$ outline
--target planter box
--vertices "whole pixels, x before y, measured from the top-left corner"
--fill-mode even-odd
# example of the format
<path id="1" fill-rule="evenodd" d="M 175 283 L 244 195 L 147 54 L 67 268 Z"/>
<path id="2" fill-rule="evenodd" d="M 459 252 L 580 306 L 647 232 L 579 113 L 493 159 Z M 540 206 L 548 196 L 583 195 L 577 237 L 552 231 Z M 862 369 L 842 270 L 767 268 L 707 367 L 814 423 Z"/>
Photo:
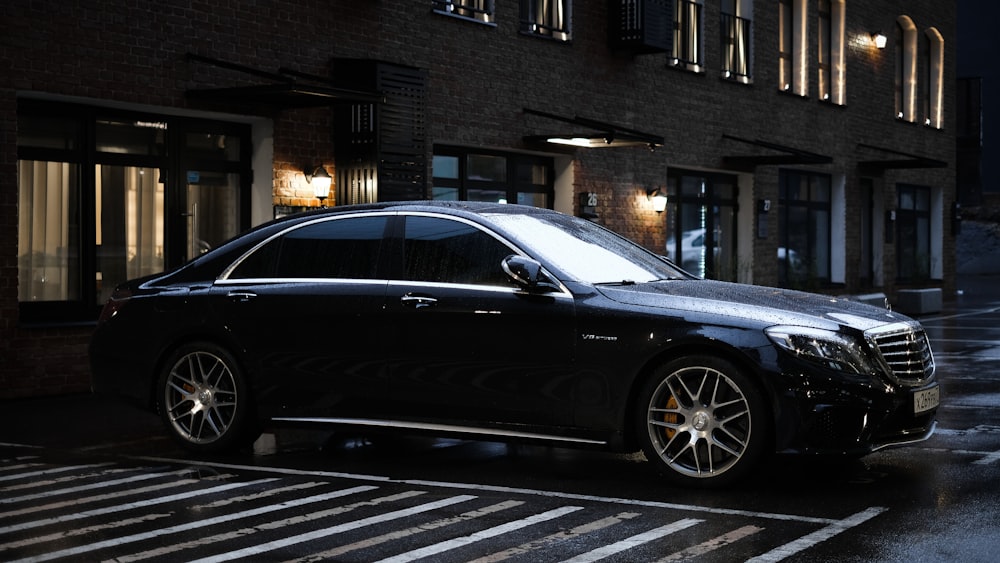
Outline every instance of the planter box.
<path id="1" fill-rule="evenodd" d="M 903 289 L 898 291 L 895 310 L 908 315 L 918 315 L 941 312 L 942 306 L 942 290 L 939 288 L 924 288 L 922 289 Z"/>

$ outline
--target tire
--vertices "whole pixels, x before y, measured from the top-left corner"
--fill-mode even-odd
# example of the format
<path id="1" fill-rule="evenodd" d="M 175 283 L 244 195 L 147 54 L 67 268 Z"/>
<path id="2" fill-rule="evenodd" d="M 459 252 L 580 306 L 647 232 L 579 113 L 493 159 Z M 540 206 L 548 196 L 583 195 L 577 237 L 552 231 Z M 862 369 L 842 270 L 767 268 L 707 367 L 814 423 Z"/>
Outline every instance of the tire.
<path id="1" fill-rule="evenodd" d="M 701 487 L 718 487 L 730 485 L 743 477 L 759 463 L 769 442 L 769 416 L 761 392 L 753 382 L 732 364 L 724 360 L 708 356 L 689 356 L 672 361 L 657 369 L 641 390 L 636 409 L 636 433 L 647 458 L 665 478 L 676 484 Z"/>
<path id="2" fill-rule="evenodd" d="M 169 434 L 185 448 L 199 452 L 219 452 L 232 450 L 251 444 L 259 435 L 252 413 L 252 404 L 249 388 L 235 358 L 223 348 L 209 342 L 194 342 L 182 346 L 169 357 L 158 380 L 159 410 Z"/>

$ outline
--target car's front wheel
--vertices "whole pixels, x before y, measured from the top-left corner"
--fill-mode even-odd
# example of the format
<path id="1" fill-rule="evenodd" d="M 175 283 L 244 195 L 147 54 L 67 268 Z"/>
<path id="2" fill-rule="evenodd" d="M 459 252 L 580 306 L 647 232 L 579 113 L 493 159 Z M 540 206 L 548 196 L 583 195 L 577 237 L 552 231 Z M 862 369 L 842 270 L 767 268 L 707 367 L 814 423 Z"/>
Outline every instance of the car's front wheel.
<path id="1" fill-rule="evenodd" d="M 741 478 L 759 462 L 766 448 L 769 422 L 763 397 L 757 386 L 732 363 L 711 356 L 691 356 L 672 361 L 658 368 L 642 389 L 637 405 L 636 430 L 645 455 L 665 477 L 678 484 L 712 487 L 728 485 Z"/>
<path id="2" fill-rule="evenodd" d="M 170 434 L 186 448 L 198 451 L 221 451 L 249 444 L 256 438 L 250 394 L 244 377 L 235 359 L 228 351 L 212 343 L 197 342 L 181 346 L 167 361 L 158 381 L 161 415 Z"/>

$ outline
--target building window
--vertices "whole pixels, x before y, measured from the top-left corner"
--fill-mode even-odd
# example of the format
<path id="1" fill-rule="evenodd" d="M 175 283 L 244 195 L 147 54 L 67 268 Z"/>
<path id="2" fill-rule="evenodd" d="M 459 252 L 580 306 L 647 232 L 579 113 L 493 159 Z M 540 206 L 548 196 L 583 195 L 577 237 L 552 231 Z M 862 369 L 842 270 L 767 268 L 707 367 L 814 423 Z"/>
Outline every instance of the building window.
<path id="1" fill-rule="evenodd" d="M 820 0 L 818 6 L 818 96 L 820 100 L 842 105 L 846 104 L 845 85 L 845 59 L 844 55 L 845 19 L 845 0 Z"/>
<path id="2" fill-rule="evenodd" d="M 433 5 L 434 12 L 446 15 L 468 19 L 488 24 L 495 24 L 494 7 L 494 0 L 434 0 Z"/>
<path id="3" fill-rule="evenodd" d="M 897 238 L 897 278 L 903 282 L 927 281 L 931 276 L 931 189 L 925 186 L 897 185 L 897 209 L 896 216 Z"/>
<path id="4" fill-rule="evenodd" d="M 925 32 L 924 51 L 925 67 L 927 75 L 924 81 L 924 105 L 925 125 L 938 129 L 943 128 L 944 49 L 944 40 L 940 33 L 934 28 L 930 28 Z"/>
<path id="5" fill-rule="evenodd" d="M 433 162 L 433 178 L 432 199 L 445 200 L 484 201 L 502 203 L 512 203 L 552 209 L 554 194 L 554 163 L 552 158 L 529 155 L 453 147 L 435 147 Z"/>
<path id="6" fill-rule="evenodd" d="M 917 70 L 917 28 L 908 16 L 900 16 L 897 20 L 895 39 L 895 114 L 897 119 L 912 122 L 916 122 Z"/>
<path id="7" fill-rule="evenodd" d="M 95 320 L 101 306 L 116 285 L 129 279 L 155 273 L 187 261 L 249 227 L 250 126 L 118 111 L 109 109 L 18 99 L 18 295 L 23 322 L 70 322 Z"/>
<path id="8" fill-rule="evenodd" d="M 780 90 L 802 96 L 806 96 L 808 83 L 807 70 L 807 25 L 805 0 L 779 0 L 779 81 L 778 86 Z"/>
<path id="9" fill-rule="evenodd" d="M 571 0 L 521 0 L 520 16 L 522 33 L 552 38 L 563 41 L 571 40 L 571 33 L 572 5 Z"/>
<path id="10" fill-rule="evenodd" d="M 831 279 L 831 176 L 822 174 L 785 170 L 779 172 L 779 235 L 780 243 L 777 253 L 779 272 L 779 283 L 782 287 L 803 288 L 829 283 Z"/>
<path id="11" fill-rule="evenodd" d="M 738 254 L 738 189 L 736 176 L 670 168 L 668 172 L 667 184 L 668 206 L 665 214 L 667 235 L 666 257 L 689 272 L 704 278 L 737 281 L 741 266 Z"/>
<path id="12" fill-rule="evenodd" d="M 701 72 L 703 68 L 702 25 L 702 6 L 700 0 L 677 0 L 675 14 L 673 44 L 670 60 L 671 65 L 680 68 L 697 72 Z"/>
<path id="13" fill-rule="evenodd" d="M 722 72 L 723 78 L 749 84 L 752 74 L 751 70 L 752 52 L 752 0 L 723 0 L 722 5 L 720 26 L 721 32 Z"/>

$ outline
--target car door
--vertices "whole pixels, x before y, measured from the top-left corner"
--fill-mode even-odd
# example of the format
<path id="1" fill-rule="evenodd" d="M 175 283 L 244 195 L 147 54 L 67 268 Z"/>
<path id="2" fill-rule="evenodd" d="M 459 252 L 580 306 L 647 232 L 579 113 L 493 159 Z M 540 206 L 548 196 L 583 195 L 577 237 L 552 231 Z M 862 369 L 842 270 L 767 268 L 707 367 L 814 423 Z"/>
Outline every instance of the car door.
<path id="1" fill-rule="evenodd" d="M 388 284 L 386 305 L 390 391 L 394 409 L 407 417 L 456 421 L 568 425 L 572 420 L 572 380 L 574 304 L 571 295 L 563 290 L 534 295 L 518 288 L 509 280 L 501 265 L 504 258 L 518 251 L 471 222 L 449 217 L 406 214 L 399 271 Z"/>
<path id="2" fill-rule="evenodd" d="M 381 332 L 387 279 L 379 272 L 379 260 L 390 215 L 326 218 L 293 228 L 256 249 L 211 289 L 213 309 L 221 316 L 254 377 L 255 392 L 271 416 L 372 414 L 371 410 L 384 402 L 385 382 Z"/>

